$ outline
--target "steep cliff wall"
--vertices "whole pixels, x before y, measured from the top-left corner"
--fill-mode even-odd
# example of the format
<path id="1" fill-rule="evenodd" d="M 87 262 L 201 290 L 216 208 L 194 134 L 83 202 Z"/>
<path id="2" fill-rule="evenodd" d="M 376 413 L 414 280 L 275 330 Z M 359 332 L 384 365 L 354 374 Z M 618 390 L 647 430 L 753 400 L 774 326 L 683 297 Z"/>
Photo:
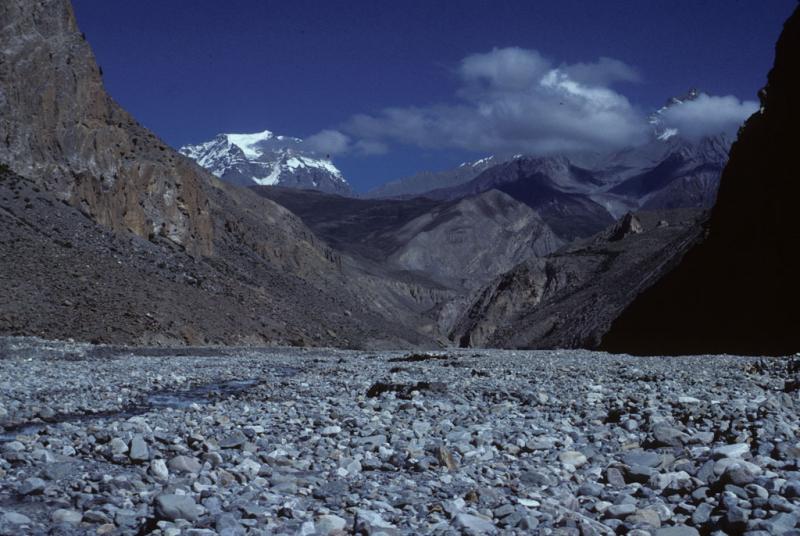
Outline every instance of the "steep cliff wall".
<path id="1" fill-rule="evenodd" d="M 706 353 L 787 354 L 800 351 L 800 222 L 796 216 L 800 194 L 800 170 L 796 153 L 800 140 L 800 14 L 799 7 L 787 21 L 776 46 L 775 62 L 766 86 L 760 93 L 762 109 L 748 119 L 731 151 L 730 160 L 722 176 L 718 199 L 708 224 L 706 239 L 689 252 L 678 267 L 635 301 L 615 323 L 603 342 L 603 347 L 611 351 L 652 354 Z"/>

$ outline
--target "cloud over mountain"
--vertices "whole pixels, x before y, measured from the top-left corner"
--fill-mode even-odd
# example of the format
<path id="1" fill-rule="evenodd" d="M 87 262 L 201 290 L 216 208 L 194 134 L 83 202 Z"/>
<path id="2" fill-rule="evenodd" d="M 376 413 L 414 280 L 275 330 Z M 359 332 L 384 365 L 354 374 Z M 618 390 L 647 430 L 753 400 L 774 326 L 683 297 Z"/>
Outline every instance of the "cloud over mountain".
<path id="1" fill-rule="evenodd" d="M 643 117 L 624 96 L 610 88 L 615 82 L 635 82 L 640 78 L 634 69 L 618 60 L 601 57 L 597 62 L 558 66 L 537 51 L 511 47 L 468 56 L 462 59 L 455 72 L 461 84 L 452 102 L 420 107 L 391 107 L 374 114 L 357 114 L 344 124 L 341 130 L 357 139 L 414 145 L 426 148 L 457 148 L 480 152 L 503 153 L 543 153 L 584 149 L 613 148 L 636 143 L 645 133 L 647 127 Z"/>
<path id="2" fill-rule="evenodd" d="M 733 96 L 711 96 L 702 93 L 694 99 L 683 103 L 679 106 L 672 106 L 662 112 L 661 119 L 664 127 L 677 129 L 684 136 L 690 138 L 700 138 L 722 132 L 735 132 L 745 119 L 758 110 L 758 104 L 754 101 L 741 101 Z"/>
<path id="3" fill-rule="evenodd" d="M 385 152 L 389 144 L 396 143 L 431 149 L 454 148 L 493 154 L 540 154 L 586 150 L 609 150 L 646 142 L 652 131 L 645 113 L 635 107 L 615 86 L 620 83 L 638 83 L 642 78 L 636 69 L 617 59 L 604 57 L 589 63 L 557 64 L 536 50 L 508 47 L 470 55 L 462 59 L 454 71 L 460 84 L 452 101 L 424 106 L 399 106 L 385 108 L 377 112 L 354 115 L 335 131 L 327 130 L 309 138 L 336 142 L 330 153 L 354 152 L 369 154 Z M 734 97 L 712 97 L 704 94 L 701 99 L 670 111 L 663 123 L 693 137 L 721 132 L 737 126 L 754 110 L 754 102 L 740 102 Z"/>

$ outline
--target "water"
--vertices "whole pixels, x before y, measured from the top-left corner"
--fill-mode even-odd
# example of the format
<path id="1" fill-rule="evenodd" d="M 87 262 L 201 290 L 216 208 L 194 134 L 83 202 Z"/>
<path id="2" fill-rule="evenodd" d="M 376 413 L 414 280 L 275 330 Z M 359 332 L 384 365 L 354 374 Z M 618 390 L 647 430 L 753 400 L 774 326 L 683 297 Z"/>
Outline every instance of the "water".
<path id="1" fill-rule="evenodd" d="M 190 389 L 178 391 L 161 391 L 148 394 L 142 404 L 118 410 L 91 414 L 58 414 L 47 422 L 38 422 L 24 423 L 10 427 L 0 433 L 0 443 L 14 441 L 18 435 L 29 435 L 40 433 L 45 427 L 59 423 L 72 422 L 70 423 L 100 419 L 125 419 L 146 413 L 151 410 L 168 408 L 179 409 L 185 409 L 190 407 L 194 404 L 205 405 L 240 394 L 262 383 L 260 379 L 245 379 L 205 384 Z M 295 374 L 298 370 L 291 367 L 286 367 L 278 372 L 277 376 L 285 377 Z"/>
<path id="2" fill-rule="evenodd" d="M 260 384 L 261 380 L 253 379 L 235 380 L 202 385 L 186 391 L 159 392 L 149 394 L 146 399 L 148 408 L 155 409 L 165 408 L 184 409 L 189 407 L 193 404 L 203 405 L 208 404 L 216 400 L 232 397 Z"/>

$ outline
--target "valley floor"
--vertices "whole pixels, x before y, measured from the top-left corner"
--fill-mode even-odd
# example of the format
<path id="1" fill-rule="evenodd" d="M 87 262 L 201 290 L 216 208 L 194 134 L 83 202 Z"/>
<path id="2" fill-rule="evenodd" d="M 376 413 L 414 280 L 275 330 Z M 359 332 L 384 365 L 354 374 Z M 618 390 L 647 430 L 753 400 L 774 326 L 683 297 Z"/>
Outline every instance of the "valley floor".
<path id="1" fill-rule="evenodd" d="M 359 352 L 323 349 L 135 349 L 10 338 L 0 339 L 0 467 L 0 533 L 121 534 L 474 534 L 493 533 L 687 535 L 724 530 L 726 534 L 796 534 L 800 513 L 800 446 L 798 434 L 798 367 L 791 360 L 714 356 L 639 358 L 581 351 L 539 351 L 449 350 L 439 355 L 410 356 L 403 352 Z"/>

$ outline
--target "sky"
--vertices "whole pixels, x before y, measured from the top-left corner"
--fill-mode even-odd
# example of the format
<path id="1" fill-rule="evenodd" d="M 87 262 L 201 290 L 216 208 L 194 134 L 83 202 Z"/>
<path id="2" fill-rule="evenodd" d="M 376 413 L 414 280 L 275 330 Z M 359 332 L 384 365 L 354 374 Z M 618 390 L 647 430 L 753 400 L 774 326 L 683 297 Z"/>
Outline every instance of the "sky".
<path id="1" fill-rule="evenodd" d="M 575 150 L 606 150 L 638 143 L 647 135 L 647 116 L 671 97 L 696 87 L 703 93 L 698 100 L 664 118 L 686 134 L 700 136 L 714 129 L 730 129 L 756 109 L 756 93 L 765 81 L 782 23 L 797 5 L 797 0 L 612 0 L 596 2 L 581 0 L 405 0 L 401 1 L 273 0 L 73 0 L 78 23 L 94 50 L 109 93 L 146 126 L 174 147 L 207 141 L 219 133 L 269 131 L 305 138 L 314 148 L 329 153 L 357 192 L 424 170 L 442 170 L 490 154 L 542 154 Z"/>

